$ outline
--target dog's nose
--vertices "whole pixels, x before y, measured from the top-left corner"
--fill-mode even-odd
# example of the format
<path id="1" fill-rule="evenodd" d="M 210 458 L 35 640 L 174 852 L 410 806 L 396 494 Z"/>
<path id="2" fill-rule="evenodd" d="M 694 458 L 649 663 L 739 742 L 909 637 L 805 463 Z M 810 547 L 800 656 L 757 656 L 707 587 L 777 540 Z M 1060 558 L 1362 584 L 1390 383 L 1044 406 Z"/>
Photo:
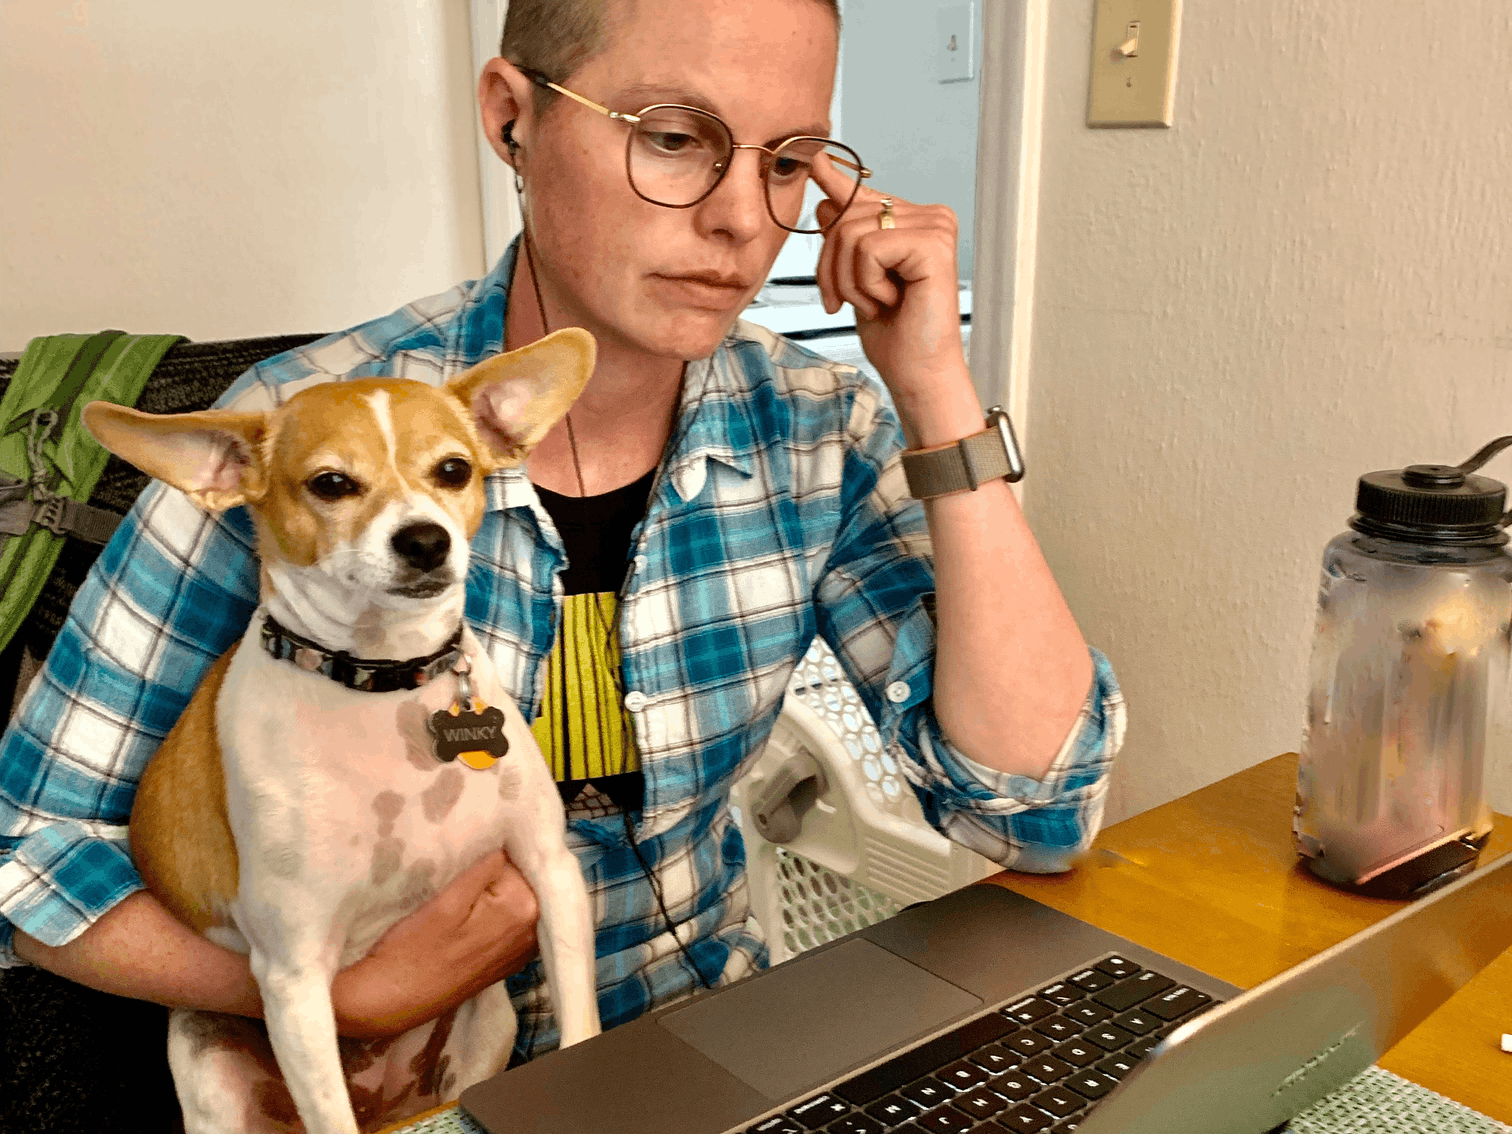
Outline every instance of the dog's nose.
<path id="1" fill-rule="evenodd" d="M 397 531 L 391 538 L 391 545 L 398 556 L 410 566 L 423 571 L 431 571 L 445 561 L 450 545 L 450 537 L 445 528 L 435 522 L 424 522 L 406 526 Z"/>

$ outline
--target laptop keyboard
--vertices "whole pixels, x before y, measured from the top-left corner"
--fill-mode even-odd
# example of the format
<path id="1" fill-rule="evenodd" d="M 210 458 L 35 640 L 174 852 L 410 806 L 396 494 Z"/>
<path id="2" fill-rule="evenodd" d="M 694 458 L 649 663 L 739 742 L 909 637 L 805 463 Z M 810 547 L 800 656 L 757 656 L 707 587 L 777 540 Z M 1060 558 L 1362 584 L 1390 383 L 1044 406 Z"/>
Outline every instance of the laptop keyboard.
<path id="1" fill-rule="evenodd" d="M 950 1134 L 972 1130 L 980 1134 L 1059 1134 L 1075 1130 L 1092 1108 L 1172 1030 L 1214 1004 L 1214 998 L 1116 954 L 974 1020 L 750 1127 L 747 1134 Z"/>

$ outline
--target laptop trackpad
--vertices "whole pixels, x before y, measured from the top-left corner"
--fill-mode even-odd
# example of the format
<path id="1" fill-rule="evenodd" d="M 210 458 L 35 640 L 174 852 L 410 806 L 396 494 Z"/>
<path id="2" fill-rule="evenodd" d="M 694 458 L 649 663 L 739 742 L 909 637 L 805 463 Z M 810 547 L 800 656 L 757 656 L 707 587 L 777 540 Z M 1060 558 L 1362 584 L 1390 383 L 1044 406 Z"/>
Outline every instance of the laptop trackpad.
<path id="1" fill-rule="evenodd" d="M 718 995 L 661 1016 L 658 1023 L 757 1091 L 775 1101 L 785 1101 L 981 1005 L 981 999 L 864 939 L 853 939 L 746 982 L 735 984 Z"/>

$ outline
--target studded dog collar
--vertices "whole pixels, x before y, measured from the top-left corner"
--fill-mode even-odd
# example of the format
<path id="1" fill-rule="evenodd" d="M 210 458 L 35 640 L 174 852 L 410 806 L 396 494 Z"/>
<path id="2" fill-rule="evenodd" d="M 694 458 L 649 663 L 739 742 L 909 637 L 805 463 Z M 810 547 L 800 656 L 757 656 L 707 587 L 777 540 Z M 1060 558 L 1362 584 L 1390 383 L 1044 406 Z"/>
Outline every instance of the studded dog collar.
<path id="1" fill-rule="evenodd" d="M 351 689 L 376 693 L 416 689 L 426 684 L 439 674 L 452 668 L 462 656 L 460 645 L 462 630 L 461 625 L 443 647 L 430 655 L 402 661 L 356 658 L 342 651 L 332 652 L 312 641 L 289 631 L 268 614 L 264 619 L 261 634 L 262 647 L 275 659 L 288 660 L 306 671 L 322 674 Z"/>

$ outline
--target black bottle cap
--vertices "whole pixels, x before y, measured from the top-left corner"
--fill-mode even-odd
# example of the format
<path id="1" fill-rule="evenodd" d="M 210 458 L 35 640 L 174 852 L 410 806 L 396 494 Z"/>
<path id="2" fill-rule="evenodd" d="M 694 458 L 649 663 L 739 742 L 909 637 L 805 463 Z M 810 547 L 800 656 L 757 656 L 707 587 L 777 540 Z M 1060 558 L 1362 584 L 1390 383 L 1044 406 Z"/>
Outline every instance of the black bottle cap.
<path id="1" fill-rule="evenodd" d="M 1363 534 L 1412 542 L 1469 545 L 1506 543 L 1508 538 L 1501 526 L 1507 490 L 1502 482 L 1463 471 L 1461 467 L 1420 463 L 1403 469 L 1372 472 L 1358 479 L 1356 513 L 1349 525 Z"/>

